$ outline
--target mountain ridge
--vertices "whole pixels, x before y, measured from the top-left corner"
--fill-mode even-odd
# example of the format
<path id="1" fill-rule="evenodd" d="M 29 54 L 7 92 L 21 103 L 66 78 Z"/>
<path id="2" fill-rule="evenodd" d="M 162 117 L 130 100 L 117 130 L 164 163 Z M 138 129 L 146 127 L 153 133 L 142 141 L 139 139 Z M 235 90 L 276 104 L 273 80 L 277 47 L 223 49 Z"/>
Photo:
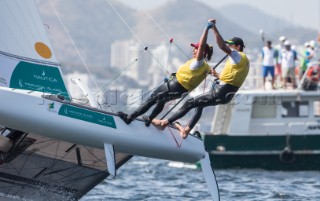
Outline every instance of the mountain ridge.
<path id="1" fill-rule="evenodd" d="M 276 20 L 282 23 L 288 24 L 289 28 L 272 33 L 265 28 L 266 36 L 277 42 L 278 36 L 283 35 L 294 38 L 298 35 L 296 42 L 304 43 L 303 39 L 310 37 L 317 33 L 312 30 L 296 27 L 288 22 L 282 21 L 249 6 L 241 5 L 231 5 L 218 10 L 195 0 L 172 0 L 163 5 L 148 11 L 136 11 L 115 0 L 105 1 L 94 0 L 92 1 L 56 1 L 55 6 L 77 47 L 83 60 L 90 65 L 93 70 L 99 66 L 106 68 L 110 65 L 110 47 L 113 42 L 119 40 L 127 40 L 131 39 L 141 43 L 147 46 L 158 44 L 162 41 L 167 43 L 172 37 L 181 46 L 183 50 L 189 51 L 190 43 L 198 40 L 209 18 L 215 17 L 217 20 L 217 26 L 225 39 L 227 39 L 233 36 L 238 36 L 243 38 L 248 49 L 261 46 L 261 39 L 258 32 L 262 28 L 259 24 L 272 24 Z M 83 65 L 80 60 L 71 42 L 60 23 L 46 3 L 42 3 L 40 10 L 44 19 L 44 23 L 49 25 L 49 36 L 53 43 L 54 49 L 58 50 L 56 55 L 62 63 L 73 63 L 76 65 Z M 213 37 L 209 36 L 207 41 L 211 44 L 215 44 Z M 242 14 L 232 10 L 241 8 Z M 256 16 L 249 16 L 250 11 Z M 217 51 L 218 57 L 222 52 Z M 258 23 L 252 19 L 257 19 Z M 234 16 L 231 11 L 235 12 Z"/>

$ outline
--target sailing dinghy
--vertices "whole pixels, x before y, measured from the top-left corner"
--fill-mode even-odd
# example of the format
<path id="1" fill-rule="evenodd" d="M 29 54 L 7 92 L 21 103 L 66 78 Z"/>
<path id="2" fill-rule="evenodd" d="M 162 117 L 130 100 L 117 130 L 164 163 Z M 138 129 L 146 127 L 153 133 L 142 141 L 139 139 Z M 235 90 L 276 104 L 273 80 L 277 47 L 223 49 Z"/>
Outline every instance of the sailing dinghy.
<path id="1" fill-rule="evenodd" d="M 74 103 L 64 83 L 59 63 L 55 56 L 40 17 L 36 3 L 29 0 L 1 0 L 0 5 L 0 93 L 1 100 L 0 109 L 0 124 L 5 127 L 0 138 L 1 142 L 8 146 L 0 146 L 1 153 L 0 168 L 0 192 L 7 195 L 40 200 L 55 199 L 77 200 L 107 177 L 116 178 L 116 170 L 134 155 L 162 159 L 192 163 L 200 161 L 206 182 L 214 201 L 219 201 L 219 192 L 215 176 L 211 166 L 208 154 L 205 150 L 203 140 L 191 134 L 187 139 L 182 140 L 178 131 L 173 128 L 167 128 L 162 131 L 152 126 L 147 128 L 141 119 L 137 119 L 128 126 L 114 113 L 97 108 L 97 104 L 93 97 L 90 101 L 90 106 Z"/>

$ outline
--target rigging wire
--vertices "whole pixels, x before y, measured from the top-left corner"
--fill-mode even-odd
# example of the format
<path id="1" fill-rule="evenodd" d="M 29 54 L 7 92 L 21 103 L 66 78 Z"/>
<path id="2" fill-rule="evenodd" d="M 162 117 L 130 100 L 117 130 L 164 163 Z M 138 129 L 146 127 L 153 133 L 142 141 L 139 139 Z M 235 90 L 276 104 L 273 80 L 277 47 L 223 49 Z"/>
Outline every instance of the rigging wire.
<path id="1" fill-rule="evenodd" d="M 165 34 L 167 38 L 171 38 L 172 39 L 169 35 L 154 19 L 147 11 L 144 11 L 144 12 L 148 17 L 159 29 L 161 31 Z M 179 50 L 189 59 L 190 59 L 190 58 L 177 43 L 173 40 L 172 41 Z"/>
<path id="2" fill-rule="evenodd" d="M 130 63 L 121 71 L 120 71 L 118 75 L 117 75 L 107 83 L 102 86 L 104 87 L 102 87 L 96 92 L 94 93 L 97 94 L 100 92 L 102 92 L 102 94 L 108 90 L 112 85 L 116 83 L 117 79 L 118 81 L 119 79 L 125 72 L 127 70 L 136 62 L 143 57 L 146 52 L 148 48 L 146 46 L 143 53 L 140 57 L 139 57 L 135 59 Z"/>
<path id="3" fill-rule="evenodd" d="M 110 2 L 109 0 L 105 0 L 114 11 L 118 16 L 121 20 L 126 26 L 129 30 L 135 37 L 143 47 L 147 47 L 146 46 L 143 42 L 134 31 L 122 16 L 117 10 Z"/>
<path id="4" fill-rule="evenodd" d="M 182 144 L 183 140 L 183 137 L 180 142 L 180 144 L 178 141 L 171 129 L 169 126 L 168 129 L 170 132 L 177 146 L 177 148 L 180 148 Z"/>
<path id="5" fill-rule="evenodd" d="M 167 71 L 167 68 L 163 66 L 159 60 L 153 55 L 151 51 L 149 51 L 147 46 L 145 44 L 139 37 L 126 21 L 118 11 L 112 4 L 109 0 L 106 0 L 107 3 L 113 10 L 130 31 L 140 44 L 141 45 L 145 48 L 145 52 L 148 52 L 153 59 L 158 63 L 161 68 L 162 66 L 162 70 L 164 73 L 164 75 L 170 75 L 171 73 Z M 107 90 L 122 76 L 124 71 L 128 69 L 133 63 L 138 61 L 143 55 L 137 59 L 133 60 L 135 61 L 131 63 L 118 75 L 115 79 L 117 80 L 112 81 L 112 80 L 108 83 L 102 88 L 105 88 L 107 89 L 100 90 L 101 91 L 105 92 Z M 139 100 L 144 98 L 145 96 L 146 95 L 156 89 L 156 87 L 146 93 L 141 95 L 141 99 L 139 96 L 139 99 L 134 102 L 136 102 L 140 101 Z M 109 86 L 107 88 L 106 88 L 106 87 L 105 86 Z M 112 82 L 111 85 L 110 84 L 111 81 Z M 98 91 L 96 94 L 99 92 L 99 91 Z M 129 106 L 125 107 L 128 108 L 128 107 Z M 169 61 L 169 58 L 168 59 Z"/>
<path id="6" fill-rule="evenodd" d="M 171 49 L 173 41 L 174 41 L 172 37 L 169 42 L 170 42 L 170 43 L 167 59 L 165 71 L 167 72 L 168 67 L 169 65 L 169 61 L 171 53 Z M 164 72 L 164 77 L 166 77 L 166 75 Z"/>
<path id="7" fill-rule="evenodd" d="M 84 65 L 91 78 L 93 82 L 97 88 L 98 90 L 99 88 L 95 80 L 94 79 L 94 78 L 87 65 L 80 53 L 76 45 L 69 32 L 67 28 L 63 22 L 59 14 L 55 8 L 52 2 L 52 0 L 49 0 L 50 4 L 58 18 L 65 31 L 72 43 L 72 44 L 74 47 L 78 55 L 81 60 L 81 61 Z"/>
<path id="8" fill-rule="evenodd" d="M 130 99 L 132 101 L 134 101 L 130 104 L 133 105 L 137 103 L 137 102 L 144 99 L 148 94 L 152 92 L 161 85 L 163 84 L 162 82 L 157 85 L 157 86 L 146 92 L 141 94 L 141 95 L 136 96 Z M 129 105 L 125 107 L 120 109 L 119 111 L 123 111 L 129 108 L 130 107 Z"/>
<path id="9" fill-rule="evenodd" d="M 110 88 L 123 74 L 123 72 L 129 68 L 132 64 L 138 60 L 139 59 L 136 59 L 123 70 L 119 75 L 115 77 L 115 80 L 113 80 L 105 85 L 102 89 L 98 87 L 97 83 L 96 83 L 94 78 L 87 65 L 80 53 L 66 26 L 65 25 L 62 20 L 58 12 L 54 6 L 51 0 L 49 0 L 51 6 L 58 18 L 74 47 L 78 55 L 85 67 L 91 78 L 98 90 L 95 94 L 96 96 L 100 91 L 104 92 Z M 145 47 L 145 51 L 147 51 L 159 65 L 165 69 L 163 74 L 167 74 L 170 75 L 170 74 L 167 70 L 152 53 L 153 52 L 148 51 L 146 46 L 126 21 L 117 10 L 110 2 L 109 0 L 105 0 L 108 4 L 114 11 L 126 26 L 134 36 L 139 42 L 141 45 Z M 168 35 L 152 17 L 146 12 L 147 16 L 151 19 L 153 23 L 155 23 L 160 30 L 168 36 Z M 171 38 L 170 43 L 174 42 Z M 171 51 L 171 47 L 170 45 L 170 49 Z M 140 58 L 143 56 L 139 57 Z"/>
<path id="10" fill-rule="evenodd" d="M 135 32 L 126 21 L 118 11 L 111 3 L 109 0 L 105 0 L 108 4 L 111 7 L 121 20 L 126 26 L 129 30 L 139 42 L 143 47 L 147 47 L 143 42 L 138 36 Z M 151 56 L 154 60 L 155 59 L 160 66 L 160 68 L 161 66 L 164 70 L 165 68 L 160 62 L 152 53 L 153 52 L 147 51 Z M 165 73 L 170 74 L 170 73 L 165 71 Z"/>

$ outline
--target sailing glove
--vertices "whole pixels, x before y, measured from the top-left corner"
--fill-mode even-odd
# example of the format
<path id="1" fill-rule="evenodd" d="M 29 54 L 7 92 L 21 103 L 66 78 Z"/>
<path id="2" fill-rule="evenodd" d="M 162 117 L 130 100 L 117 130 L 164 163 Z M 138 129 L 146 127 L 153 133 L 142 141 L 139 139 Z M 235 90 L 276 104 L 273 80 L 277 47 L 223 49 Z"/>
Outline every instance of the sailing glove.
<path id="1" fill-rule="evenodd" d="M 215 23 L 209 22 L 208 23 L 206 27 L 207 30 L 213 28 L 214 24 Z"/>

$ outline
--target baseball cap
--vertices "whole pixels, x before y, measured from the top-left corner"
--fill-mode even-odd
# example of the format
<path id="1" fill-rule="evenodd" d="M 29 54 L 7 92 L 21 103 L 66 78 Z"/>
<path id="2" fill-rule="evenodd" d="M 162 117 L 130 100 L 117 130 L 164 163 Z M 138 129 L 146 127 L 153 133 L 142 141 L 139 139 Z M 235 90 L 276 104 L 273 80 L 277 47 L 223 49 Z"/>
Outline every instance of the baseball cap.
<path id="1" fill-rule="evenodd" d="M 191 43 L 191 46 L 197 49 L 200 47 L 200 43 L 199 42 L 197 43 Z M 210 46 L 207 44 L 206 43 L 204 50 L 205 53 L 209 52 L 209 50 Z"/>
<path id="2" fill-rule="evenodd" d="M 286 40 L 284 43 L 285 46 L 290 46 L 291 44 L 289 40 Z"/>
<path id="3" fill-rule="evenodd" d="M 305 47 L 309 47 L 310 46 L 309 42 L 305 42 L 304 45 Z"/>
<path id="4" fill-rule="evenodd" d="M 309 43 L 310 46 L 314 48 L 316 46 L 316 42 L 313 40 L 312 39 Z"/>
<path id="5" fill-rule="evenodd" d="M 279 41 L 283 41 L 282 42 L 286 40 L 286 37 L 285 36 L 281 36 L 280 38 L 279 36 Z"/>
<path id="6" fill-rule="evenodd" d="M 240 46 L 245 47 L 244 43 L 242 39 L 238 37 L 234 37 L 226 41 L 225 42 L 225 43 L 229 44 L 242 45 Z"/>
<path id="7" fill-rule="evenodd" d="M 200 44 L 198 43 L 191 43 L 191 46 L 196 48 L 197 50 L 199 48 Z"/>

